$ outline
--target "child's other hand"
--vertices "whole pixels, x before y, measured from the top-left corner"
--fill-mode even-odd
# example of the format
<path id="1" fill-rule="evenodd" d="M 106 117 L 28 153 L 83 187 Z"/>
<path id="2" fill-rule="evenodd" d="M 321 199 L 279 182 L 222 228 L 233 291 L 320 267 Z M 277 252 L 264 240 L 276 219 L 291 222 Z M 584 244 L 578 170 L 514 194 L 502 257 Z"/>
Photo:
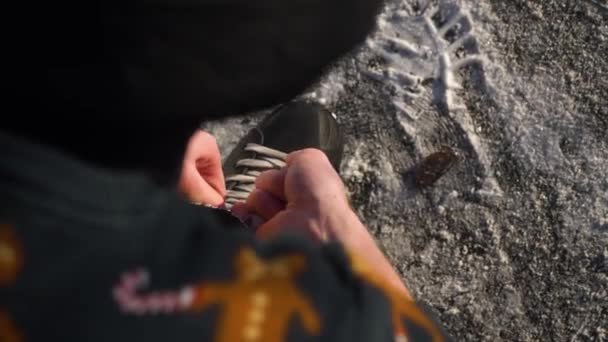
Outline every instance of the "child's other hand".
<path id="1" fill-rule="evenodd" d="M 197 130 L 189 140 L 183 160 L 181 172 L 178 187 L 179 191 L 185 195 L 187 199 L 195 203 L 215 206 L 219 206 L 223 203 L 226 192 L 224 178 L 219 150 L 215 138 L 211 135 L 201 130 Z"/>

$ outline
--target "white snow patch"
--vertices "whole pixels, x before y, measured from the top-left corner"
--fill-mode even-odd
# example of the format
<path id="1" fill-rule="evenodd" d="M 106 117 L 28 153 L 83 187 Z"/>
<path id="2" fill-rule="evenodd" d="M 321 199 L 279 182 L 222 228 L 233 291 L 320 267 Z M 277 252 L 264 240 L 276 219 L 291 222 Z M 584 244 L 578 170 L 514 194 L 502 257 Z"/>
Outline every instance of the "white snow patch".
<path id="1" fill-rule="evenodd" d="M 434 123 L 423 120 L 423 116 L 436 106 L 444 108 L 449 115 L 448 119 L 462 129 L 474 151 L 485 173 L 484 187 L 480 193 L 495 196 L 501 196 L 502 192 L 491 170 L 491 162 L 483 142 L 478 133 L 478 128 L 455 91 L 461 88 L 457 73 L 462 67 L 473 64 L 481 66 L 485 63 L 485 58 L 472 49 L 464 49 L 468 42 L 476 40 L 468 28 L 474 26 L 466 11 L 455 1 L 444 0 L 436 7 L 428 1 L 419 1 L 419 7 L 423 8 L 422 14 L 416 15 L 403 9 L 397 10 L 389 4 L 379 18 L 379 29 L 376 35 L 368 40 L 368 47 L 387 64 L 385 68 L 371 67 L 366 71 L 366 75 L 390 86 L 392 101 L 398 111 L 398 117 L 405 134 L 415 142 L 416 149 L 420 157 L 432 152 L 433 145 L 426 141 L 425 131 L 431 131 Z M 431 90 L 423 85 L 432 83 Z"/>
<path id="2" fill-rule="evenodd" d="M 243 118 L 231 118 L 229 119 L 221 120 L 204 123 L 203 127 L 201 128 L 215 137 L 219 147 L 222 160 L 226 158 L 242 137 L 244 137 L 248 131 L 254 127 L 258 120 L 252 120 L 246 125 Z"/>
<path id="3" fill-rule="evenodd" d="M 318 101 L 320 104 L 328 106 L 334 105 L 339 99 L 344 90 L 344 85 L 346 81 L 343 72 L 334 69 L 332 72 L 328 73 L 322 81 L 310 92 L 303 95 L 303 97 Z"/>
<path id="4" fill-rule="evenodd" d="M 484 70 L 490 86 L 488 91 L 498 105 L 498 110 L 486 113 L 490 118 L 501 124 L 507 133 L 505 137 L 514 151 L 513 156 L 519 160 L 519 164 L 531 170 L 538 170 L 561 179 L 564 186 L 556 189 L 561 195 L 565 208 L 561 213 L 565 226 L 578 230 L 582 226 L 591 227 L 608 220 L 608 144 L 604 141 L 594 140 L 594 134 L 580 123 L 587 121 L 588 113 L 579 113 L 575 111 L 576 106 L 574 100 L 558 86 L 565 75 L 565 71 L 556 67 L 554 69 L 538 66 L 533 75 L 518 75 L 505 66 L 508 61 L 504 55 L 493 43 L 496 27 L 493 23 L 500 22 L 490 5 L 484 2 L 462 1 L 462 5 L 469 13 L 474 21 L 483 25 L 473 25 L 473 31 L 490 62 L 484 63 Z M 565 150 L 560 144 L 565 138 L 571 146 Z M 574 191 L 568 184 L 574 184 Z"/>
<path id="5" fill-rule="evenodd" d="M 382 196 L 394 196 L 403 192 L 403 185 L 400 181 L 401 177 L 394 169 L 391 163 L 386 156 L 372 153 L 366 144 L 360 143 L 354 149 L 350 156 L 345 159 L 342 165 L 341 176 L 346 180 L 351 180 L 355 182 L 363 182 L 368 175 L 373 175 L 376 183 L 382 187 Z M 374 163 L 370 163 L 372 158 L 374 158 Z M 372 168 L 372 164 L 377 165 Z"/>
<path id="6" fill-rule="evenodd" d="M 498 111 L 488 112 L 489 116 L 506 125 L 505 130 L 511 133 L 506 137 L 517 151 L 516 157 L 520 158 L 522 165 L 526 165 L 550 174 L 558 174 L 563 173 L 570 163 L 561 150 L 559 144 L 561 139 L 567 131 L 576 126 L 573 116 L 567 109 L 573 101 L 565 94 L 555 90 L 555 80 L 544 76 L 515 75 L 497 62 L 486 62 L 484 70 L 490 86 L 489 92 L 500 107 Z M 499 59 L 504 58 L 502 53 L 491 44 L 494 38 L 495 27 L 491 24 L 499 21 L 488 4 L 476 2 L 462 2 L 463 6 L 476 21 L 487 25 L 474 25 L 473 30 L 487 55 Z M 537 74 L 554 75 L 562 75 L 562 70 L 544 70 L 539 67 Z"/>

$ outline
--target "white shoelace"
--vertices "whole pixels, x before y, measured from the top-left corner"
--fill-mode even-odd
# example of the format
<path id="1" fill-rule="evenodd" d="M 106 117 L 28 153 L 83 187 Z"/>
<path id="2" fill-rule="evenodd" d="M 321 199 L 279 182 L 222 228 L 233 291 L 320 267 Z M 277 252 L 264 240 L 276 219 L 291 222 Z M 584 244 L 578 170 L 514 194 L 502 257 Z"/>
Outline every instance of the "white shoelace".
<path id="1" fill-rule="evenodd" d="M 279 169 L 285 166 L 287 154 L 285 153 L 259 144 L 249 143 L 243 150 L 247 152 L 253 152 L 253 157 L 239 160 L 236 164 L 236 168 L 241 167 L 242 171 L 238 174 L 226 178 L 226 183 L 232 183 L 227 190 L 225 201 L 225 207 L 229 209 L 237 202 L 245 201 L 249 195 L 255 188 L 255 183 L 256 179 L 262 172 L 273 169 Z"/>

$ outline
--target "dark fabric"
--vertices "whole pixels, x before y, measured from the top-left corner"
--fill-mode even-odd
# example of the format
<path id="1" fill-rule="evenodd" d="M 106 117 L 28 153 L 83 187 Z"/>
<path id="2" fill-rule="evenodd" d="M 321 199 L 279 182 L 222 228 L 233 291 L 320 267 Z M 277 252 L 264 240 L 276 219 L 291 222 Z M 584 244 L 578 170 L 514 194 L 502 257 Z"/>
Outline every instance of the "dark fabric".
<path id="1" fill-rule="evenodd" d="M 13 1 L 4 5 L 0 27 L 5 34 L 3 38 L 4 63 L 2 88 L 3 104 L 12 111 L 2 116 L 1 129 L 62 150 L 79 159 L 106 167 L 145 170 L 152 176 L 166 183 L 177 166 L 175 158 L 180 156 L 187 138 L 201 121 L 245 113 L 291 100 L 312 84 L 330 63 L 357 46 L 371 30 L 382 0 L 122 0 L 90 1 L 60 0 L 36 3 Z"/>
<path id="2" fill-rule="evenodd" d="M 226 341 L 236 332 L 245 341 L 247 336 L 257 336 L 262 341 L 312 341 L 392 341 L 396 335 L 391 323 L 391 301 L 382 289 L 374 287 L 352 271 L 349 259 L 340 246 L 334 245 L 319 248 L 295 236 L 287 236 L 270 243 L 260 243 L 231 215 L 221 210 L 193 206 L 179 199 L 175 193 L 159 188 L 137 173 L 119 173 L 93 168 L 42 147 L 0 133 L 0 251 L 0 334 L 1 341 Z M 129 279 L 148 279 L 129 288 Z M 429 326 L 411 330 L 426 338 L 432 334 L 419 334 L 420 329 L 430 331 Z M 279 330 L 263 328 L 264 318 Z M 405 327 L 419 326 L 404 316 Z M 196 305 L 197 292 L 207 304 Z M 413 303 L 406 311 L 419 312 Z M 252 310 L 264 308 L 262 316 Z"/>
<path id="3" fill-rule="evenodd" d="M 382 0 L 194 0 L 182 1 L 160 0 L 127 0 L 91 1 L 62 0 L 42 3 L 12 2 L 3 9 L 5 31 L 15 32 L 3 41 L 9 67 L 4 74 L 6 89 L 23 105 L 45 106 L 45 111 L 23 111 L 23 116 L 44 117 L 51 112 L 55 115 L 84 115 L 120 119 L 126 114 L 140 118 L 161 117 L 197 117 L 206 119 L 244 112 L 278 104 L 294 97 L 311 84 L 331 62 L 361 43 L 373 27 Z"/>

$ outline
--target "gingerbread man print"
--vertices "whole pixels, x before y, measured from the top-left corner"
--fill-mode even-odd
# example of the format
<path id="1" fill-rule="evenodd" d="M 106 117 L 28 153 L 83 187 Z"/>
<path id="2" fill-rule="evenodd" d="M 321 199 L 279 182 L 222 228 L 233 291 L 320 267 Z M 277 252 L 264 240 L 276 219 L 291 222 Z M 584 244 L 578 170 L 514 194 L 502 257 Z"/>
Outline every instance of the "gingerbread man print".
<path id="1" fill-rule="evenodd" d="M 283 341 L 286 334 L 289 321 L 293 315 L 297 315 L 304 329 L 308 334 L 315 335 L 320 332 L 320 323 L 317 314 L 309 302 L 300 292 L 294 284 L 294 277 L 302 271 L 305 265 L 304 257 L 299 255 L 290 255 L 267 261 L 260 259 L 251 249 L 243 248 L 236 257 L 235 267 L 237 274 L 236 278 L 233 282 L 204 284 L 193 289 L 191 310 L 201 310 L 211 304 L 217 303 L 221 305 L 221 311 L 216 342 L 241 341 L 263 341 L 274 342 Z"/>
<path id="2" fill-rule="evenodd" d="M 229 281 L 205 282 L 173 292 L 137 294 L 137 290 L 148 284 L 149 277 L 145 271 L 141 270 L 124 275 L 121 282 L 114 288 L 114 296 L 123 311 L 141 315 L 162 312 L 168 313 L 177 312 L 196 312 L 217 304 L 220 311 L 215 333 L 215 342 L 231 342 L 235 341 L 252 342 L 260 341 L 269 342 L 283 341 L 286 337 L 289 324 L 294 316 L 306 333 L 314 336 L 320 334 L 321 324 L 317 313 L 308 299 L 297 287 L 293 279 L 305 269 L 305 256 L 292 254 L 267 260 L 258 257 L 252 249 L 243 247 L 235 256 L 235 278 Z"/>

